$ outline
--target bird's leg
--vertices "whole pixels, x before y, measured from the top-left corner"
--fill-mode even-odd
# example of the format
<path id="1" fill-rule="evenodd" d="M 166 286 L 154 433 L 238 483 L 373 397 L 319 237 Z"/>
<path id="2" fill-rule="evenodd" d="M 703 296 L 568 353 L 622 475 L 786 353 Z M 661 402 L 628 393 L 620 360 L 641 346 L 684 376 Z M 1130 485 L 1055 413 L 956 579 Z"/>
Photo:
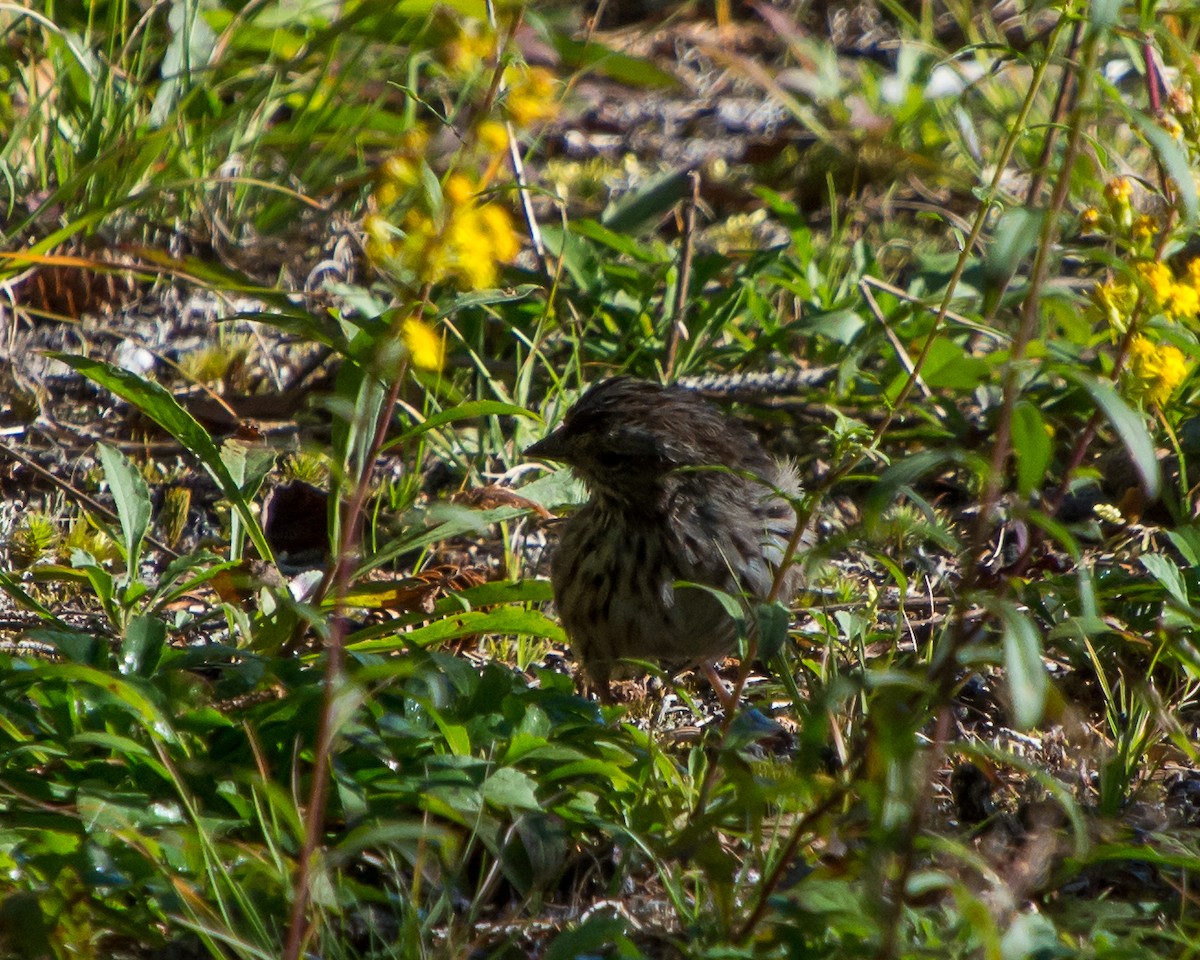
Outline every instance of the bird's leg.
<path id="1" fill-rule="evenodd" d="M 713 689 L 724 710 L 728 713 L 737 705 L 732 693 L 717 672 L 714 665 L 711 661 L 705 661 L 702 668 L 703 672 Z"/>

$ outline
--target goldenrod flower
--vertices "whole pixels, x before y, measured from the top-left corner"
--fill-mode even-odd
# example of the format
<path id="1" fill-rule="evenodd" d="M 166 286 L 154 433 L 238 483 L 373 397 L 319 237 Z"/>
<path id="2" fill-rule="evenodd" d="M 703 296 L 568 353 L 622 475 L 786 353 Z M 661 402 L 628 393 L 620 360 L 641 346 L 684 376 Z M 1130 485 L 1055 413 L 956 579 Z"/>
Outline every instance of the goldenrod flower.
<path id="1" fill-rule="evenodd" d="M 1084 232 L 1089 232 L 1093 231 L 1098 227 L 1100 220 L 1100 211 L 1095 207 L 1088 207 L 1080 213 L 1080 221 L 1081 227 Z"/>
<path id="2" fill-rule="evenodd" d="M 468 177 L 460 173 L 454 173 L 447 177 L 442 189 L 443 195 L 453 209 L 461 208 L 469 204 L 477 192 L 477 188 Z"/>
<path id="3" fill-rule="evenodd" d="M 1134 337 L 1130 345 L 1126 373 L 1128 393 L 1135 399 L 1140 399 L 1160 407 L 1164 405 L 1189 374 L 1187 362 L 1182 351 L 1170 344 L 1157 343 L 1146 337 L 1140 335 Z"/>
<path id="4" fill-rule="evenodd" d="M 399 245 L 396 239 L 396 232 L 392 225 L 383 217 L 377 214 L 370 214 L 363 220 L 363 225 L 366 236 L 366 253 L 371 260 L 378 263 L 396 256 L 399 250 Z"/>
<path id="5" fill-rule="evenodd" d="M 1165 114 L 1158 118 L 1159 125 L 1174 139 L 1180 139 L 1183 135 L 1183 128 L 1179 121 L 1173 116 Z"/>
<path id="6" fill-rule="evenodd" d="M 446 44 L 444 60 L 447 70 L 452 74 L 462 78 L 468 78 L 495 60 L 497 46 L 495 33 L 474 20 L 463 25 L 457 35 Z"/>
<path id="7" fill-rule="evenodd" d="M 446 184 L 450 199 L 444 228 L 440 229 L 432 218 L 419 210 L 410 210 L 404 220 L 403 261 L 422 283 L 438 283 L 454 277 L 467 289 L 481 289 L 496 286 L 500 264 L 511 260 L 519 253 L 520 245 L 510 215 L 495 203 L 473 204 L 469 195 L 463 200 L 468 182 L 464 179 Z"/>
<path id="8" fill-rule="evenodd" d="M 1113 329 L 1122 333 L 1128 328 L 1129 320 L 1137 300 L 1136 290 L 1128 284 L 1109 280 L 1094 287 L 1091 294 L 1094 305 L 1104 321 Z"/>
<path id="9" fill-rule="evenodd" d="M 508 135 L 504 124 L 494 120 L 485 120 L 479 124 L 476 130 L 477 141 L 488 153 L 497 154 L 504 153 L 508 147 Z"/>
<path id="10" fill-rule="evenodd" d="M 1114 205 L 1125 206 L 1129 204 L 1132 194 L 1132 184 L 1126 177 L 1115 177 L 1108 182 L 1104 189 L 1105 198 Z"/>
<path id="11" fill-rule="evenodd" d="M 1147 215 L 1141 215 L 1135 219 L 1132 228 L 1132 232 L 1135 239 L 1144 240 L 1152 238 L 1156 233 L 1158 229 L 1158 224 L 1154 217 Z"/>
<path id="12" fill-rule="evenodd" d="M 508 92 L 504 104 L 509 116 L 517 126 L 528 127 L 538 122 L 551 119 L 557 115 L 559 106 L 556 94 L 554 75 L 545 68 L 518 64 L 505 69 L 505 79 L 508 84 Z"/>
<path id="13" fill-rule="evenodd" d="M 1175 283 L 1172 287 L 1167 301 L 1164 305 L 1164 309 L 1167 315 L 1173 319 L 1189 318 L 1196 317 L 1200 312 L 1200 292 L 1192 285 L 1180 283 Z"/>
<path id="14" fill-rule="evenodd" d="M 1168 302 L 1175 282 L 1172 273 L 1167 265 L 1158 261 L 1143 261 L 1135 264 L 1135 271 L 1139 278 L 1145 282 L 1158 306 L 1162 307 Z"/>
<path id="15" fill-rule="evenodd" d="M 435 371 L 441 370 L 444 364 L 444 340 L 435 330 L 417 317 L 409 317 L 401 323 L 401 336 L 413 365 L 420 369 Z"/>

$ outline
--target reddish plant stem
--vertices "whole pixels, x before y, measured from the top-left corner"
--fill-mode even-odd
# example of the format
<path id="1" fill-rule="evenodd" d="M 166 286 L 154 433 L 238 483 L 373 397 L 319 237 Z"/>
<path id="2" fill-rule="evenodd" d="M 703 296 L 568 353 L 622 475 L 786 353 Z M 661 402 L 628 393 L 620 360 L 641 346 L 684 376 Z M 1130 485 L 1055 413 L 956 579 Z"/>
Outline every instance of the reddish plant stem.
<path id="1" fill-rule="evenodd" d="M 330 762 L 337 733 L 334 716 L 334 705 L 344 666 L 346 625 L 343 612 L 355 555 L 360 542 L 364 508 L 370 494 L 372 469 L 386 439 L 388 428 L 397 405 L 406 367 L 402 366 L 391 381 L 387 397 L 377 417 L 371 442 L 364 457 L 354 495 L 346 509 L 340 531 L 337 558 L 331 578 L 335 599 L 325 651 L 326 656 L 322 705 L 312 764 L 312 778 L 306 811 L 304 843 L 298 861 L 283 960 L 298 960 L 311 932 L 312 924 L 307 917 L 314 860 L 322 839 L 329 792 Z M 420 315 L 429 303 L 431 286 L 423 288 L 415 314 Z"/>

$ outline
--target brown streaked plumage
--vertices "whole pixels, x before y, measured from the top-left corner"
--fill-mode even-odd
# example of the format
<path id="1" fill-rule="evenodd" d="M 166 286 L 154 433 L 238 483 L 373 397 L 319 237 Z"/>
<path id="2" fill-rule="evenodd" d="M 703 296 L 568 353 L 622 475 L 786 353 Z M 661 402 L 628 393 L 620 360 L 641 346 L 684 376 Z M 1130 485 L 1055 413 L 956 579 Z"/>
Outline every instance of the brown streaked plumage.
<path id="1" fill-rule="evenodd" d="M 771 458 L 747 429 L 689 391 L 619 376 L 593 385 L 577 402 L 558 429 L 526 451 L 529 456 L 561 461 L 572 468 L 589 490 L 591 500 L 567 521 L 551 568 L 557 607 L 573 649 L 603 700 L 617 662 L 629 658 L 684 664 L 706 661 L 726 653 L 736 640 L 736 627 L 716 597 L 704 590 L 675 584 L 681 580 L 756 600 L 767 599 L 796 522 L 795 512 L 785 496 L 800 490 L 794 467 Z M 785 572 L 777 596 L 786 603 L 800 586 L 800 570 L 794 565 Z"/>

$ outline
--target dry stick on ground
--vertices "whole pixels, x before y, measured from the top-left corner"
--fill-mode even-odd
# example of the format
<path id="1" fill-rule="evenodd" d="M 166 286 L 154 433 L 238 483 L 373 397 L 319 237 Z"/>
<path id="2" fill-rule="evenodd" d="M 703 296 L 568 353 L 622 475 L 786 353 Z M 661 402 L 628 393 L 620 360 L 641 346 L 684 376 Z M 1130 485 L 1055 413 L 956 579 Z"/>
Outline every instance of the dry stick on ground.
<path id="1" fill-rule="evenodd" d="M 665 375 L 669 380 L 674 370 L 680 340 L 689 336 L 686 323 L 688 296 L 690 285 L 695 233 L 696 210 L 699 202 L 700 176 L 699 171 L 691 170 L 687 175 L 690 187 L 690 195 L 685 208 L 682 246 L 677 280 L 671 332 L 669 340 Z"/>

